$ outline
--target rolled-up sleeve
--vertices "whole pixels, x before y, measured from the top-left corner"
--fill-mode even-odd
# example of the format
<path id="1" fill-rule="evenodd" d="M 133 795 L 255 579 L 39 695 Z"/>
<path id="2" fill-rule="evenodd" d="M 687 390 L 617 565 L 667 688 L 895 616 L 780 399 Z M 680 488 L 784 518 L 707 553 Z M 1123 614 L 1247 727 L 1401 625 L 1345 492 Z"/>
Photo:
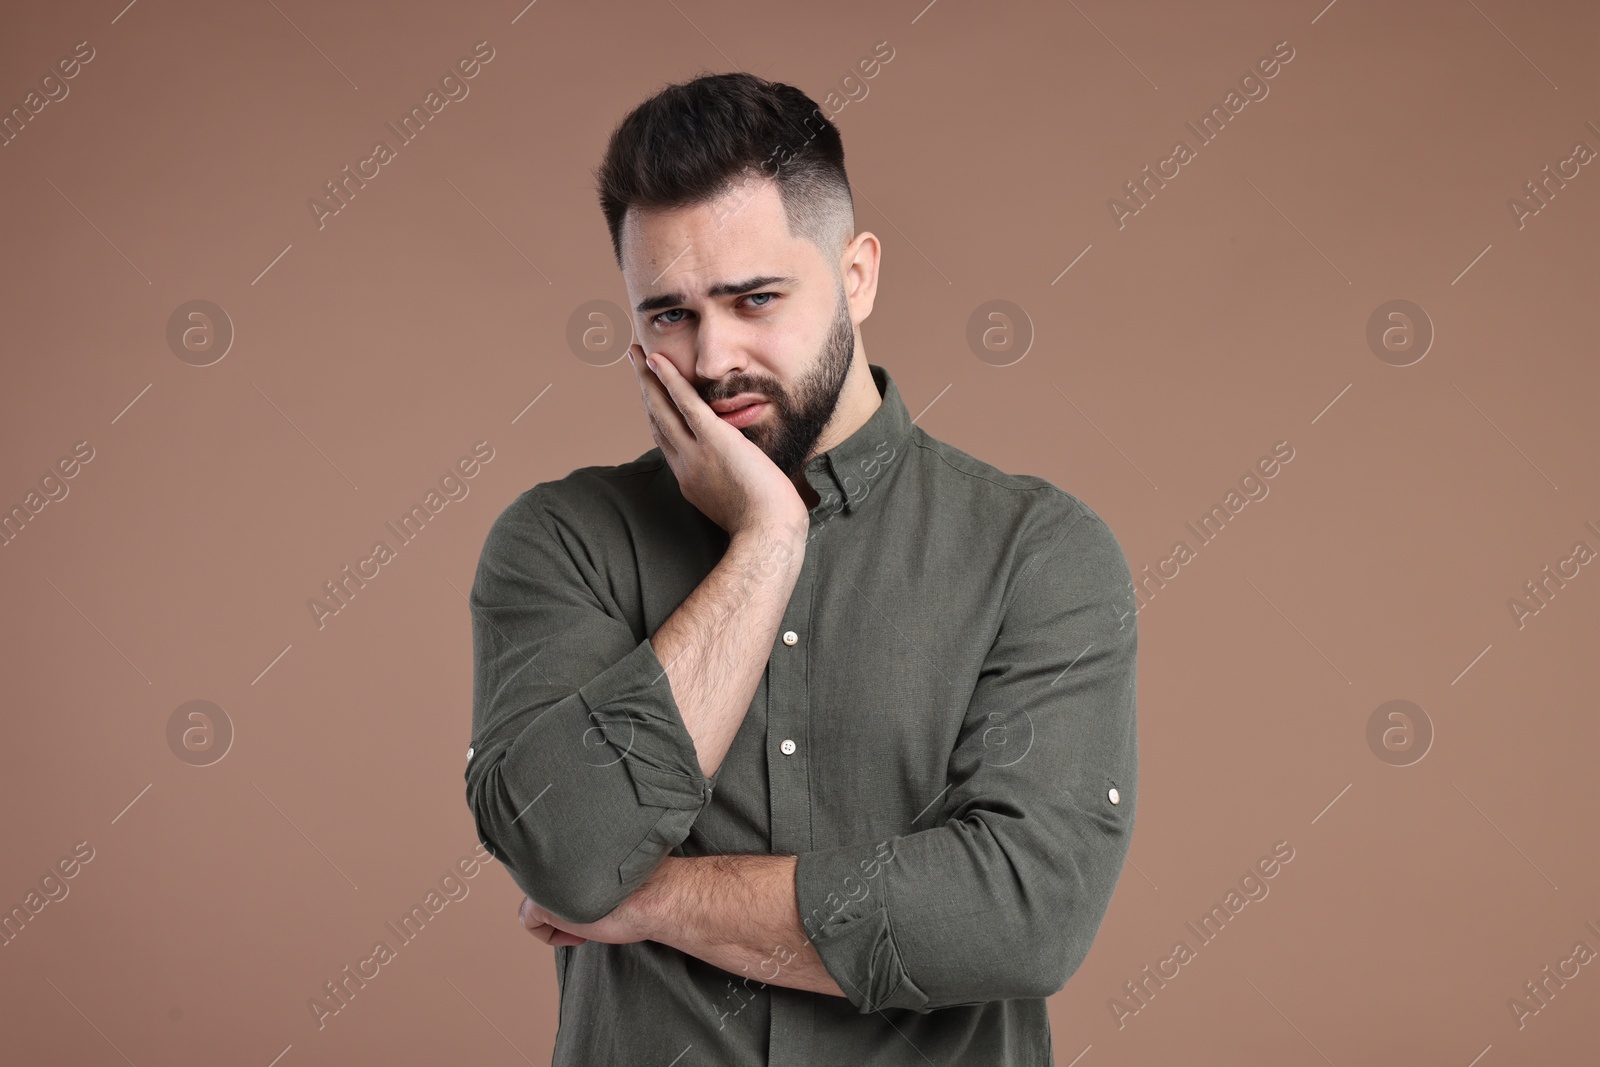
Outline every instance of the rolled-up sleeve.
<path id="1" fill-rule="evenodd" d="M 1137 796 L 1136 675 L 1137 638 L 1131 577 L 1125 556 L 1106 524 L 1087 506 L 1063 493 L 1048 522 L 1039 523 L 1012 576 L 999 629 L 984 664 L 950 760 L 947 791 L 933 810 L 918 819 L 930 828 L 798 854 L 795 888 L 803 927 L 831 976 L 860 1013 L 900 1007 L 923 1013 L 946 1007 L 1015 998 L 1044 998 L 1060 990 L 1083 961 L 1106 913 L 1130 844 Z"/>
<path id="2" fill-rule="evenodd" d="M 526 491 L 499 515 L 486 538 L 470 595 L 474 659 L 472 746 L 465 775 L 466 796 L 480 838 L 528 896 L 564 920 L 583 924 L 601 919 L 631 894 L 688 831 L 710 798 L 713 781 L 705 777 L 660 661 L 648 637 L 634 632 L 603 592 L 606 585 L 594 568 L 599 546 L 581 541 L 608 535 L 599 527 L 583 534 L 552 514 L 540 488 Z"/>

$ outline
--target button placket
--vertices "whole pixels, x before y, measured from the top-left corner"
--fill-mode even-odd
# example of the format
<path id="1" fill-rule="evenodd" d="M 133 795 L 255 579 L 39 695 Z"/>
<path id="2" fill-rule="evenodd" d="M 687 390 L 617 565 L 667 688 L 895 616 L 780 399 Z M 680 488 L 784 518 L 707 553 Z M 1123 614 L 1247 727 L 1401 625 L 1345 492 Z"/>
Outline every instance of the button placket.
<path id="1" fill-rule="evenodd" d="M 811 849 L 808 752 L 801 747 L 808 739 L 810 707 L 808 668 L 810 644 L 799 639 L 810 617 L 814 591 L 821 564 L 820 553 L 814 548 L 807 551 L 789 603 L 777 629 L 778 638 L 769 657 L 767 676 L 766 758 L 770 793 L 770 847 L 777 853 L 797 854 Z"/>

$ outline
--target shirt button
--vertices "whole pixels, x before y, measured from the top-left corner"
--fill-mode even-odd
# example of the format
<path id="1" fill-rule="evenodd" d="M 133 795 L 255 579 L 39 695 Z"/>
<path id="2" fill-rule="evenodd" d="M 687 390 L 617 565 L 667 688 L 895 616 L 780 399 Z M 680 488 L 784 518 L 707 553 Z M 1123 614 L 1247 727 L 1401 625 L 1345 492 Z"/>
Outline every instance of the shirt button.
<path id="1" fill-rule="evenodd" d="M 469 746 L 467 753 L 467 758 L 469 761 L 472 757 L 474 752 L 474 748 Z"/>
<path id="2" fill-rule="evenodd" d="M 792 755 L 796 749 L 796 743 L 791 739 L 783 739 L 780 744 L 780 749 L 784 755 Z"/>
<path id="3" fill-rule="evenodd" d="M 782 640 L 785 645 L 792 646 L 796 644 L 799 638 L 796 632 L 791 630 L 785 632 L 782 636 Z"/>
<path id="4" fill-rule="evenodd" d="M 1112 804 L 1120 804 L 1120 792 L 1114 787 L 1108 790 L 1108 798 Z"/>

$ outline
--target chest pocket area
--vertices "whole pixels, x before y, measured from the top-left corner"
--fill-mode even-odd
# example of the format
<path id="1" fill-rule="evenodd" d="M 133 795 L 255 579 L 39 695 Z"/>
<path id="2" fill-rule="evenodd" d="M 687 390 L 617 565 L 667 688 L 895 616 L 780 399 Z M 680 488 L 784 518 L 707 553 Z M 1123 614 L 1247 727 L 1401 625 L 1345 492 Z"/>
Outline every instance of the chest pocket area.
<path id="1" fill-rule="evenodd" d="M 935 616 L 942 608 L 928 598 L 881 582 L 843 583 L 844 610 L 834 612 L 836 633 L 818 635 L 819 645 L 809 666 L 813 761 L 810 772 L 818 794 L 814 800 L 832 820 L 840 820 L 855 833 L 845 841 L 926 828 L 927 822 L 911 823 L 944 788 L 950 753 L 960 734 L 973 683 L 972 668 L 951 653 L 949 623 Z"/>

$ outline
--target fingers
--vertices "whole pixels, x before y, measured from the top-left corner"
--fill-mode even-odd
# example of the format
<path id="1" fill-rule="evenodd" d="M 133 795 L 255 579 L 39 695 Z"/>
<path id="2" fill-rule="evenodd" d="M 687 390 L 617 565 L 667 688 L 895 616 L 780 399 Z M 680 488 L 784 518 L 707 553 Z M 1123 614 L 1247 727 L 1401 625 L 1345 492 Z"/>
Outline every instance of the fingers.
<path id="1" fill-rule="evenodd" d="M 687 428 L 697 438 L 703 437 L 705 431 L 704 402 L 698 394 L 680 374 L 672 363 L 659 354 L 654 354 L 652 360 L 656 369 L 655 373 Z"/>
<path id="2" fill-rule="evenodd" d="M 560 929 L 542 918 L 543 913 L 530 898 L 525 897 L 518 910 L 518 919 L 520 924 L 541 941 L 552 946 L 576 946 L 585 943 L 587 939 Z"/>
<path id="3" fill-rule="evenodd" d="M 542 941 L 554 947 L 574 947 L 586 943 L 587 939 L 560 929 L 550 924 L 544 924 L 535 928 L 531 932 Z"/>
<path id="4" fill-rule="evenodd" d="M 639 344 L 630 345 L 630 358 L 640 385 L 647 419 L 651 427 L 652 435 L 669 459 L 675 458 L 691 435 L 687 426 L 661 379 L 645 363 L 646 354 Z"/>
<path id="5" fill-rule="evenodd" d="M 586 943 L 587 939 L 578 936 L 549 924 L 543 924 L 531 929 L 532 933 L 543 942 L 554 947 L 574 947 Z"/>

